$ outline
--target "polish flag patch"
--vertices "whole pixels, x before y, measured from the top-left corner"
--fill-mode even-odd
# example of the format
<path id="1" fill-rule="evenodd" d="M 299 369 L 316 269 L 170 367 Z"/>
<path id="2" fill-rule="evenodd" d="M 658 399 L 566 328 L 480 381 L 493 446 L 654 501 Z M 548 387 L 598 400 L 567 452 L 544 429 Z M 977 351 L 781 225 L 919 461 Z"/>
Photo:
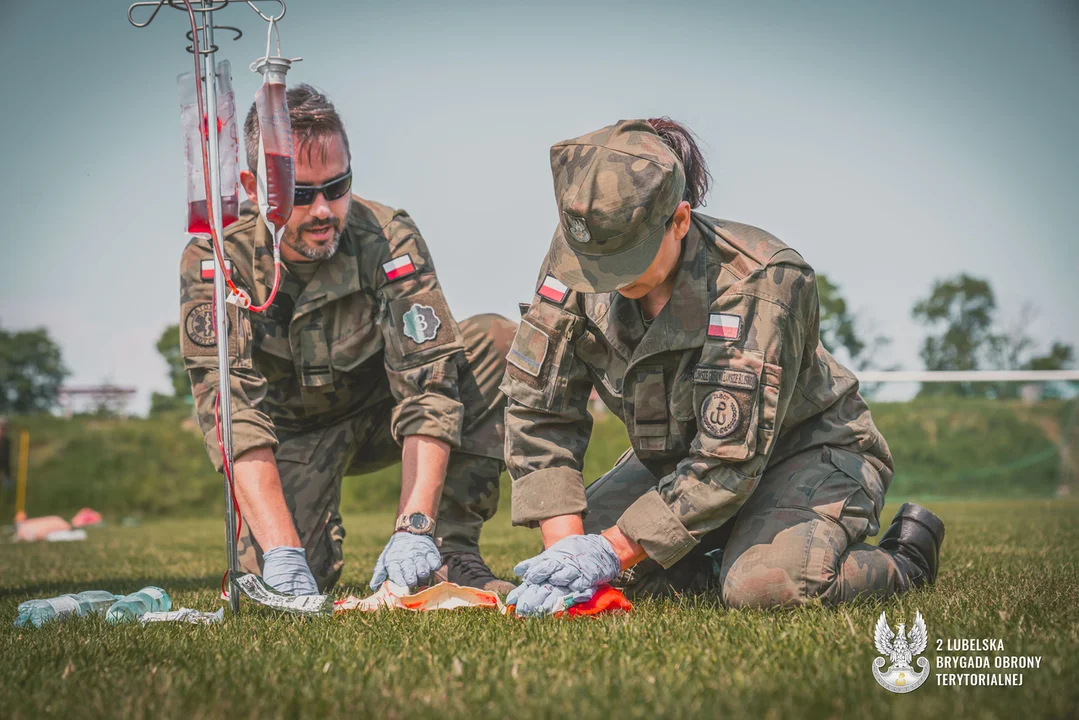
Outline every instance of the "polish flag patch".
<path id="1" fill-rule="evenodd" d="M 214 277 L 216 260 L 212 259 L 207 260 L 202 260 L 200 268 L 200 276 L 203 281 L 212 281 Z M 225 262 L 225 273 L 226 277 L 230 276 L 232 266 L 230 260 L 226 259 Z"/>
<path id="2" fill-rule="evenodd" d="M 382 265 L 388 281 L 393 281 L 405 277 L 414 273 L 416 269 L 409 254 L 406 254 L 401 256 L 394 258 Z"/>
<path id="3" fill-rule="evenodd" d="M 742 324 L 742 317 L 734 314 L 718 313 L 711 313 L 709 317 L 708 337 L 726 340 L 737 340 L 741 338 Z"/>
<path id="4" fill-rule="evenodd" d="M 560 305 L 564 303 L 568 294 L 568 287 L 551 275 L 547 275 L 544 281 L 538 291 L 539 295 L 553 303 Z"/>

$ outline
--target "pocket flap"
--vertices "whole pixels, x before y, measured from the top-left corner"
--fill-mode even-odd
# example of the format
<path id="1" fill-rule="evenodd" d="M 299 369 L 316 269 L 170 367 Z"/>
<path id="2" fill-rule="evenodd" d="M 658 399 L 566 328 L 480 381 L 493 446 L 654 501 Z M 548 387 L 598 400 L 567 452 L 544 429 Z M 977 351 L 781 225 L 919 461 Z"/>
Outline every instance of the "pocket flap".
<path id="1" fill-rule="evenodd" d="M 549 338 L 544 332 L 526 320 L 522 320 L 520 324 L 507 357 L 508 362 L 525 373 L 535 378 L 539 378 L 549 349 Z"/>
<path id="2" fill-rule="evenodd" d="M 663 366 L 641 367 L 636 370 L 636 383 L 634 389 L 634 418 L 635 434 L 642 437 L 665 437 L 668 433 L 667 399 L 665 389 Z"/>
<path id="3" fill-rule="evenodd" d="M 303 328 L 299 331 L 301 345 L 300 370 L 302 385 L 306 387 L 320 387 L 333 384 L 333 372 L 331 366 L 329 346 L 324 328 L 321 324 L 314 324 Z"/>
<path id="4" fill-rule="evenodd" d="M 833 447 L 828 447 L 828 456 L 831 464 L 846 475 L 857 481 L 864 489 L 873 502 L 877 516 L 883 508 L 884 498 L 883 482 L 877 470 L 869 461 L 859 454 Z"/>

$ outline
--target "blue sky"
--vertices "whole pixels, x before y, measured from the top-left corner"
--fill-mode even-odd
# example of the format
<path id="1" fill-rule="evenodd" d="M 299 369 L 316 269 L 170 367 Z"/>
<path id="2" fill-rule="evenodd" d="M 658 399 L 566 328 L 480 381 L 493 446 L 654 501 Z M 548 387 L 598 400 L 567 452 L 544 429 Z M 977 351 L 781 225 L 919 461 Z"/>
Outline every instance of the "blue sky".
<path id="1" fill-rule="evenodd" d="M 318 85 L 336 101 L 351 135 L 356 193 L 410 211 L 427 239 L 455 316 L 493 311 L 513 317 L 517 302 L 527 298 L 556 221 L 547 150 L 551 144 L 624 118 L 669 115 L 685 122 L 701 136 L 716 182 L 705 213 L 761 226 L 786 241 L 838 284 L 867 327 L 894 339 L 882 362 L 916 370 L 923 332 L 909 310 L 937 278 L 965 272 L 988 278 L 997 292 L 1001 321 L 1014 323 L 1024 302 L 1039 309 L 1028 330 L 1044 348 L 1053 338 L 1079 345 L 1079 201 L 1079 6 L 1072 2 L 827 2 L 691 3 L 361 2 L 293 0 L 281 29 L 284 53 L 304 57 L 289 78 Z M 0 278 L 0 322 L 6 329 L 45 326 L 60 343 L 74 383 L 114 382 L 139 388 L 138 410 L 146 409 L 150 390 L 168 391 L 164 365 L 152 347 L 165 326 L 176 321 L 184 204 L 182 146 L 175 78 L 192 67 L 184 48 L 185 15 L 165 8 L 150 27 L 139 31 L 126 22 L 127 2 L 101 1 L 57 4 L 47 21 L 36 2 L 0 2 L 0 58 L 6 71 L 0 202 L 6 222 Z M 265 25 L 241 3 L 218 14 L 218 23 L 238 25 L 246 34 L 239 42 L 221 41 L 221 57 L 231 60 L 240 112 L 250 103 L 260 80 L 246 66 L 264 51 Z"/>

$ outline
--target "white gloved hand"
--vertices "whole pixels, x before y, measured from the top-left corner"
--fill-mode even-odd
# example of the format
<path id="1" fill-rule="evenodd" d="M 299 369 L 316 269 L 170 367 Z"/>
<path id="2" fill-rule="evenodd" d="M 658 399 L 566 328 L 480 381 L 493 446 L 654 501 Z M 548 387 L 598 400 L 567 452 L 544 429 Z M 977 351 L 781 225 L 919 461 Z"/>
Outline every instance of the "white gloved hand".
<path id="1" fill-rule="evenodd" d="M 318 587 L 308 565 L 304 548 L 279 546 L 272 548 L 264 553 L 263 578 L 268 585 L 287 595 L 319 595 Z"/>
<path id="2" fill-rule="evenodd" d="M 430 536 L 413 534 L 406 532 L 398 532 L 393 534 L 377 560 L 370 586 L 371 590 L 376 590 L 387 580 L 404 587 L 413 588 L 442 565 L 441 554 Z"/>

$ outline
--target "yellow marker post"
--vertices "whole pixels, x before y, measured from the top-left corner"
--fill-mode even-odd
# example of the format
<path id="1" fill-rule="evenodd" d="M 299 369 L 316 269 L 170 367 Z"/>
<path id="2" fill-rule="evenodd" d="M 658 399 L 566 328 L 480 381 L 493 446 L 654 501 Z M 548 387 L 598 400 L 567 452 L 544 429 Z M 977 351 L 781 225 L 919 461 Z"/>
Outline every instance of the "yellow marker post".
<path id="1" fill-rule="evenodd" d="M 29 432 L 23 429 L 20 434 L 20 447 L 18 473 L 16 496 L 16 515 L 25 512 L 26 487 L 27 477 L 29 446 Z"/>

